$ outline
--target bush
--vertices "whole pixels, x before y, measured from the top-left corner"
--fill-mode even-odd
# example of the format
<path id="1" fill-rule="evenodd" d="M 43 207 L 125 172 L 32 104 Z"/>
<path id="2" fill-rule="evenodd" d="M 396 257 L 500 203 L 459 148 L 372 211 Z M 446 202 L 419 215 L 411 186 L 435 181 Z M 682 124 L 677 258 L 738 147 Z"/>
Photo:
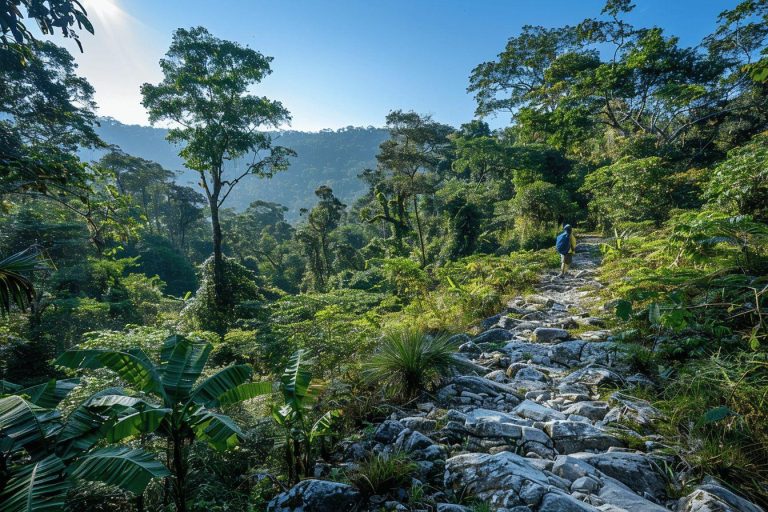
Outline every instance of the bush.
<path id="1" fill-rule="evenodd" d="M 392 490 L 408 486 L 412 476 L 418 470 L 418 465 L 403 452 L 397 451 L 389 454 L 382 453 L 373 454 L 361 463 L 355 471 L 348 475 L 350 482 L 366 496 L 377 495 L 383 495 Z"/>
<path id="2" fill-rule="evenodd" d="M 364 371 L 367 379 L 380 385 L 385 392 L 392 396 L 405 399 L 413 398 L 420 392 L 439 383 L 442 377 L 461 362 L 453 356 L 459 345 L 449 341 L 449 336 L 431 336 L 415 330 L 404 329 L 389 332 L 385 334 L 378 349 L 364 366 Z"/>
<path id="3" fill-rule="evenodd" d="M 755 137 L 751 142 L 728 153 L 728 158 L 719 165 L 715 167 L 705 191 L 705 196 L 711 203 L 723 207 L 727 213 L 742 215 L 752 215 L 761 220 L 768 220 L 768 162 L 768 134 L 764 133 Z"/>
<path id="4" fill-rule="evenodd" d="M 263 301 L 277 298 L 279 294 L 266 288 L 263 282 L 254 273 L 232 259 L 224 258 L 223 263 L 224 269 L 223 304 L 216 304 L 213 270 L 213 255 L 201 265 L 201 275 L 200 286 L 195 295 L 183 312 L 184 316 L 190 320 L 194 328 L 203 329 L 222 333 L 237 320 L 236 309 L 242 303 L 249 301 Z"/>

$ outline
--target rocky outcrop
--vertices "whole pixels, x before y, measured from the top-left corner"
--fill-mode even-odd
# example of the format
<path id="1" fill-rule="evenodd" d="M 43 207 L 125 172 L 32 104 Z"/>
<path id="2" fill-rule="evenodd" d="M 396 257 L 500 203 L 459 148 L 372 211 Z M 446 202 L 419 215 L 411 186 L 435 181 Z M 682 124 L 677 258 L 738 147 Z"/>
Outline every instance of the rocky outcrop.
<path id="1" fill-rule="evenodd" d="M 351 512 L 357 510 L 362 498 L 358 490 L 351 486 L 342 483 L 320 480 L 304 480 L 289 490 L 276 496 L 268 505 L 267 510 L 273 512 Z"/>
<path id="2" fill-rule="evenodd" d="M 440 512 L 465 512 L 471 509 L 452 502 L 461 498 L 487 504 L 491 510 L 509 512 L 764 512 L 716 482 L 706 482 L 681 499 L 667 495 L 677 484 L 664 469 L 675 465 L 664 452 L 654 453 L 653 424 L 662 414 L 647 402 L 615 390 L 654 385 L 645 375 L 629 372 L 621 360 L 621 351 L 604 327 L 603 319 L 589 315 L 590 288 L 600 287 L 592 275 L 597 259 L 596 248 L 581 244 L 574 259 L 578 272 L 564 280 L 543 279 L 535 294 L 510 300 L 506 310 L 482 321 L 478 336 L 458 335 L 452 339 L 460 346 L 461 370 L 436 390 L 434 402 L 422 403 L 403 411 L 397 410 L 362 439 L 341 444 L 341 462 L 351 468 L 370 453 L 405 452 L 417 465 L 413 483 L 421 488 L 428 506 L 409 505 L 405 488 L 386 496 L 364 497 L 345 484 L 307 480 L 272 500 L 269 510 L 325 511 L 342 512 L 358 505 L 360 510 L 436 510 Z M 628 449 L 643 446 L 648 452 Z"/>

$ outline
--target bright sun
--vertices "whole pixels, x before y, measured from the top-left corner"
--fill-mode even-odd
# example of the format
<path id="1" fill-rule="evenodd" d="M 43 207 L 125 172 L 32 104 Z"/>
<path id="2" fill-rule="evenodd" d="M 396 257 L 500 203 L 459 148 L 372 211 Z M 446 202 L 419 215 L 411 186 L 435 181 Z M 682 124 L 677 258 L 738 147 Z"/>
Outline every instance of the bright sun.
<path id="1" fill-rule="evenodd" d="M 113 23 L 123 17 L 124 12 L 123 11 L 118 4 L 118 0 L 84 0 L 83 4 L 90 17 L 94 18 L 103 24 Z"/>

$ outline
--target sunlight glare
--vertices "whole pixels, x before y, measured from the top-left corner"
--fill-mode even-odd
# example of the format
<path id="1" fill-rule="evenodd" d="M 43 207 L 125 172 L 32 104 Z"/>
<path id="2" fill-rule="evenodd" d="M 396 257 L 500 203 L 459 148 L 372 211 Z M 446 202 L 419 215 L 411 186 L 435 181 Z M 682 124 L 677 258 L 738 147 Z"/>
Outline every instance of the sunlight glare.
<path id="1" fill-rule="evenodd" d="M 118 22 L 124 17 L 124 12 L 118 4 L 118 0 L 85 0 L 81 2 L 90 16 L 102 24 L 105 25 Z"/>

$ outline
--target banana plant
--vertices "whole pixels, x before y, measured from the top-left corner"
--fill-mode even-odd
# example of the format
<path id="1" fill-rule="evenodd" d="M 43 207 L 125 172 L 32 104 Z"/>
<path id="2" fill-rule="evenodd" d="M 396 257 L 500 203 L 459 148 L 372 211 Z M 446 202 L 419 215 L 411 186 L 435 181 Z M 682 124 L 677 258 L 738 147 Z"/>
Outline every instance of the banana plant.
<path id="1" fill-rule="evenodd" d="M 251 382 L 252 370 L 248 364 L 232 365 L 205 379 L 200 379 L 213 346 L 208 343 L 197 342 L 175 334 L 164 341 L 160 355 L 160 361 L 157 365 L 141 349 L 115 350 L 97 349 L 71 350 L 61 355 L 56 362 L 60 366 L 85 369 L 107 368 L 114 372 L 140 395 L 131 395 L 124 393 L 106 393 L 90 401 L 88 410 L 109 423 L 103 434 L 109 442 L 117 442 L 128 437 L 153 433 L 166 439 L 170 455 L 168 464 L 173 476 L 173 496 L 178 512 L 187 511 L 187 495 L 188 451 L 191 444 L 197 440 L 206 442 L 216 450 L 226 450 L 236 445 L 243 433 L 231 418 L 216 411 L 219 407 L 233 404 L 272 393 L 272 382 Z"/>
<path id="2" fill-rule="evenodd" d="M 32 282 L 27 276 L 31 271 L 42 269 L 36 250 L 32 249 L 27 250 L 8 256 L 0 261 L 0 316 L 8 314 L 12 305 L 16 305 L 19 309 L 23 309 L 34 299 L 34 288 Z"/>
<path id="3" fill-rule="evenodd" d="M 65 421 L 54 407 L 77 385 L 76 379 L 53 381 L 27 388 L 5 381 L 0 381 L 0 394 L 7 395 L 0 398 L 0 510 L 7 512 L 45 512 L 63 510 L 66 493 L 78 480 L 95 481 L 118 486 L 125 490 L 141 495 L 150 480 L 171 474 L 162 464 L 145 451 L 124 446 L 115 446 L 93 449 L 102 438 L 101 433 L 104 426 L 101 420 L 88 412 L 88 404 L 93 397 L 75 409 Z"/>
<path id="4" fill-rule="evenodd" d="M 302 477 L 310 476 L 314 468 L 315 456 L 318 441 L 333 433 L 333 420 L 341 414 L 341 410 L 330 410 L 313 421 L 311 413 L 317 396 L 317 388 L 311 385 L 312 375 L 305 367 L 308 361 L 305 350 L 299 350 L 290 357 L 289 362 L 281 378 L 281 391 L 284 401 L 282 406 L 273 406 L 272 417 L 285 433 L 285 455 L 290 483 L 296 483 Z"/>

